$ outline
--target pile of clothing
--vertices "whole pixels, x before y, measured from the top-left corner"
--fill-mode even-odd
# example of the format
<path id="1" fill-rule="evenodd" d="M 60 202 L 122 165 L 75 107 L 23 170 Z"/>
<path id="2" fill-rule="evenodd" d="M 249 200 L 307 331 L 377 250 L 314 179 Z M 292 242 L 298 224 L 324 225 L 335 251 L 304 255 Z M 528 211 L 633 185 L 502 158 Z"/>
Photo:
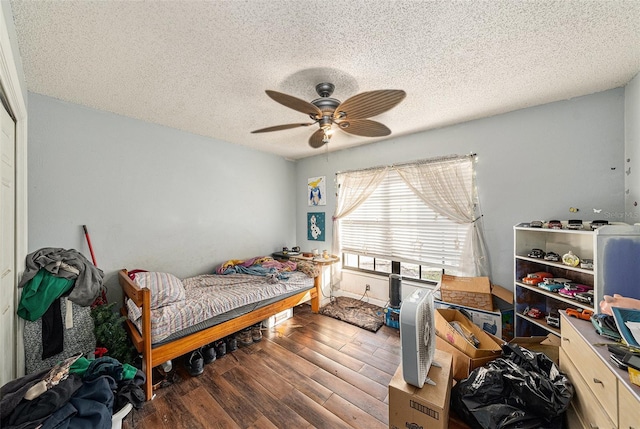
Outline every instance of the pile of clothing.
<path id="1" fill-rule="evenodd" d="M 141 408 L 145 400 L 142 388 L 145 382 L 145 376 L 143 372 L 127 364 L 123 365 L 115 359 L 104 356 L 91 361 L 79 355 L 59 363 L 51 369 L 33 373 L 9 382 L 0 388 L 0 406 L 1 428 L 20 429 L 40 428 L 44 429 L 63 428 L 71 429 L 98 428 L 108 429 L 112 427 L 112 415 L 130 402 L 137 409 Z"/>
<path id="2" fill-rule="evenodd" d="M 35 321 L 42 318 L 42 360 L 54 356 L 62 352 L 64 348 L 63 329 L 60 298 L 66 295 L 71 302 L 84 307 L 90 306 L 100 295 L 103 288 L 104 273 L 90 262 L 80 253 L 73 249 L 68 250 L 59 248 L 43 248 L 28 255 L 26 259 L 26 269 L 18 286 L 23 289 L 17 312 L 19 316 L 28 321 Z"/>
<path id="3" fill-rule="evenodd" d="M 244 260 L 239 260 L 237 259 L 229 260 L 220 265 L 216 270 L 216 274 L 246 274 L 262 276 L 272 273 L 281 273 L 294 271 L 296 268 L 296 263 L 292 261 L 279 262 L 268 256 L 260 256 Z"/>
<path id="4" fill-rule="evenodd" d="M 274 284 L 278 280 L 285 280 L 289 278 L 286 273 L 297 270 L 305 273 L 310 277 L 316 277 L 320 274 L 320 270 L 318 266 L 310 262 L 302 261 L 295 262 L 291 260 L 283 261 L 278 261 L 269 256 L 260 256 L 244 260 L 232 259 L 221 264 L 215 271 L 216 274 L 226 275 L 229 274 L 246 274 L 269 277 Z"/>

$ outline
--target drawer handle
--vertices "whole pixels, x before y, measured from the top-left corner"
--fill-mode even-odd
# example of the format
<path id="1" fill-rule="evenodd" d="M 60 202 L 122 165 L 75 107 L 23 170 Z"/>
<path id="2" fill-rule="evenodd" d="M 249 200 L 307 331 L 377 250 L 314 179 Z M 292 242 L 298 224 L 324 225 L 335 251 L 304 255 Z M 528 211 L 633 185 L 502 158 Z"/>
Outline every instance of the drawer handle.
<path id="1" fill-rule="evenodd" d="M 568 342 L 570 342 L 570 339 L 566 337 L 562 337 L 562 340 Z"/>
<path id="2" fill-rule="evenodd" d="M 593 380 L 593 382 L 597 384 L 602 384 L 600 385 L 604 386 L 603 382 L 600 380 L 594 377 Z"/>
<path id="3" fill-rule="evenodd" d="M 592 423 L 590 423 L 590 428 L 593 429 L 598 429 L 598 426 Z"/>

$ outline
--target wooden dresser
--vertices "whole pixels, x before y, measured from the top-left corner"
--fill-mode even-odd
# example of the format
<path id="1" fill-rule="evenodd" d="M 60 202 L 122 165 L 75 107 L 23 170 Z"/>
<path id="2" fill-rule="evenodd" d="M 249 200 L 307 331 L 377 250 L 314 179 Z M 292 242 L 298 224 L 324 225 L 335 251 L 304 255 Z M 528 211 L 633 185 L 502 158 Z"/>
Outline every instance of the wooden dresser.
<path id="1" fill-rule="evenodd" d="M 569 317 L 561 310 L 561 332 L 560 369 L 567 374 L 575 388 L 575 394 L 567 414 L 568 428 L 603 429 L 640 429 L 640 387 L 631 383 L 627 372 L 618 368 L 610 362 L 607 347 L 600 344 L 613 342 L 596 333 L 591 322 Z"/>

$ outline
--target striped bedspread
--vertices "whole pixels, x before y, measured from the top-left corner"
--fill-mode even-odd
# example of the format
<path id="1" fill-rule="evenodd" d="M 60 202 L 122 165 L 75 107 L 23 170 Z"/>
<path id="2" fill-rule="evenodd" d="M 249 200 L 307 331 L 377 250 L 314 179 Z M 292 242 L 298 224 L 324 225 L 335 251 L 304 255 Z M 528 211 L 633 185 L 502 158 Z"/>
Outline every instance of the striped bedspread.
<path id="1" fill-rule="evenodd" d="M 266 277 L 246 274 L 202 275 L 182 280 L 185 290 L 185 301 L 151 310 L 152 327 L 151 332 L 153 344 L 160 342 L 172 334 L 237 308 L 286 294 L 309 289 L 313 284 L 314 279 L 299 271 L 287 273 L 287 278 L 271 284 Z M 131 300 L 127 300 L 127 305 L 130 320 L 141 330 L 141 311 Z"/>

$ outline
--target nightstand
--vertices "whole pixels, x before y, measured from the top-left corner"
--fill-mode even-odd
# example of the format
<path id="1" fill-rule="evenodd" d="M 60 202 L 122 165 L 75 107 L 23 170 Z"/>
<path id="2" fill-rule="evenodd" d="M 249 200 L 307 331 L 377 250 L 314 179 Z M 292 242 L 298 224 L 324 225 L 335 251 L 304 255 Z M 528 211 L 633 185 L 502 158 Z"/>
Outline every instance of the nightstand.
<path id="1" fill-rule="evenodd" d="M 329 258 L 323 258 L 322 256 L 308 257 L 303 256 L 301 255 L 289 256 L 289 259 L 293 261 L 308 261 L 320 266 L 320 274 L 314 278 L 314 284 L 318 293 L 322 293 L 322 289 L 324 285 L 323 274 L 324 268 L 340 261 L 340 258 L 334 255 L 330 255 Z M 319 303 L 317 308 L 312 307 L 312 311 L 317 313 L 319 310 Z"/>

